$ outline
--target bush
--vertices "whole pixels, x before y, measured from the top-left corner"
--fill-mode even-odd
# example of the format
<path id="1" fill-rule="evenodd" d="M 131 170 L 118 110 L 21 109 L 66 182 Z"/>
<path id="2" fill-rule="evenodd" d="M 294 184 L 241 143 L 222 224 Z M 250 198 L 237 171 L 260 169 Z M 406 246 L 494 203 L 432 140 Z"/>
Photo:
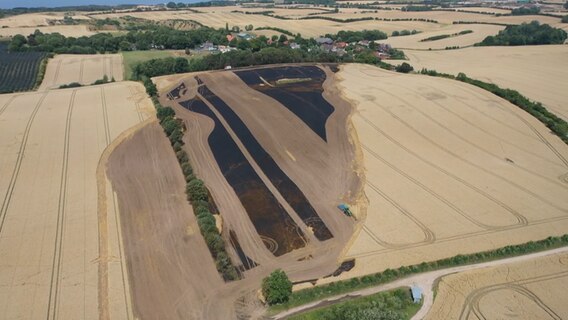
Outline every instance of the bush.
<path id="1" fill-rule="evenodd" d="M 203 181 L 199 179 L 195 179 L 187 183 L 186 191 L 189 198 L 192 201 L 200 200 L 207 201 L 208 197 L 208 192 L 204 185 Z"/>
<path id="2" fill-rule="evenodd" d="M 403 73 L 408 73 L 414 70 L 412 66 L 409 64 L 405 62 L 400 65 L 399 65 L 394 69 L 398 72 Z"/>
<path id="3" fill-rule="evenodd" d="M 156 112 L 157 117 L 160 121 L 161 122 L 165 119 L 169 117 L 173 118 L 174 116 L 175 118 L 175 111 L 170 107 L 161 107 L 157 109 L 157 114 Z"/>
<path id="4" fill-rule="evenodd" d="M 566 15 L 562 17 L 561 20 L 562 23 L 568 23 L 568 15 Z"/>
<path id="5" fill-rule="evenodd" d="M 292 283 L 284 271 L 279 269 L 274 271 L 267 277 L 263 279 L 262 284 L 262 292 L 266 300 L 269 305 L 273 305 L 283 303 L 288 301 L 292 293 Z"/>
<path id="6" fill-rule="evenodd" d="M 77 82 L 72 82 L 72 83 L 61 85 L 60 84 L 59 89 L 74 88 L 78 87 L 82 87 L 82 84 L 81 84 Z"/>

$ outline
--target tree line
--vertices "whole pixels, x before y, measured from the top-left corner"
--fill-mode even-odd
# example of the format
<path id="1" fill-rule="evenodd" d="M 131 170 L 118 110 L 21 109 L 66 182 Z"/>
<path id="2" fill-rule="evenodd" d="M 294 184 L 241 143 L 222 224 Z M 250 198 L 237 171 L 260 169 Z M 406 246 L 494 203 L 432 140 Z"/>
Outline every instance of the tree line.
<path id="1" fill-rule="evenodd" d="M 529 23 L 523 23 L 520 25 L 507 26 L 504 30 L 500 31 L 496 36 L 488 36 L 480 43 L 474 44 L 477 46 L 508 46 L 531 45 L 560 44 L 564 43 L 567 37 L 567 33 L 564 30 L 552 27 L 547 24 L 541 24 L 537 21 L 533 21 Z"/>
<path id="2" fill-rule="evenodd" d="M 226 244 L 222 237 L 216 225 L 216 220 L 210 209 L 215 206 L 208 190 L 203 181 L 196 177 L 190 164 L 188 155 L 183 148 L 183 143 L 184 127 L 180 119 L 176 119 L 175 112 L 172 108 L 161 106 L 157 99 L 157 89 L 150 79 L 146 78 L 144 84 L 156 108 L 156 114 L 160 124 L 168 138 L 175 153 L 186 182 L 186 191 L 187 199 L 193 207 L 193 211 L 196 216 L 198 225 L 201 233 L 215 261 L 216 267 L 218 271 L 226 282 L 239 279 L 239 275 L 226 250 Z"/>
<path id="3" fill-rule="evenodd" d="M 387 269 L 381 272 L 354 278 L 347 280 L 342 280 L 323 285 L 301 290 L 295 291 L 291 294 L 288 302 L 283 304 L 272 307 L 272 311 L 284 310 L 324 298 L 353 291 L 364 288 L 386 283 L 414 274 L 456 266 L 479 263 L 514 256 L 518 256 L 568 245 L 568 234 L 558 237 L 549 237 L 543 240 L 529 242 L 517 245 L 511 245 L 496 249 L 487 251 L 464 255 L 460 254 L 453 257 L 407 266 L 403 266 L 396 269 Z"/>
<path id="4" fill-rule="evenodd" d="M 227 31 L 224 29 L 215 29 L 207 27 L 203 27 L 193 30 L 177 30 L 164 26 L 160 26 L 150 30 L 137 30 L 131 31 L 124 35 L 115 36 L 109 33 L 101 33 L 90 36 L 74 37 L 67 37 L 57 33 L 53 33 L 45 34 L 38 30 L 26 37 L 22 35 L 17 35 L 12 38 L 9 47 L 9 51 L 37 51 L 59 53 L 89 54 L 136 50 L 163 49 L 180 49 L 193 48 L 207 41 L 211 41 L 215 44 L 229 44 L 226 37 Z"/>

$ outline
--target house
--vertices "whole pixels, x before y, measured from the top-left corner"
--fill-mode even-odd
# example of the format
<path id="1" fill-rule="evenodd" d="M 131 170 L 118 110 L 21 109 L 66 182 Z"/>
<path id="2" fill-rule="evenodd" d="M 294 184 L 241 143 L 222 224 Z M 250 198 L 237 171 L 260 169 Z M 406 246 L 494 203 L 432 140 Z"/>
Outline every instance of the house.
<path id="1" fill-rule="evenodd" d="M 226 36 L 226 37 L 229 43 L 230 42 L 235 38 L 233 35 L 229 34 Z"/>
<path id="2" fill-rule="evenodd" d="M 388 53 L 392 48 L 389 44 L 383 43 L 379 43 L 377 49 L 379 52 Z"/>
<path id="3" fill-rule="evenodd" d="M 343 49 L 347 47 L 348 45 L 348 43 L 344 42 L 336 42 L 335 45 L 338 48 Z"/>
<path id="4" fill-rule="evenodd" d="M 325 43 L 320 45 L 321 50 L 327 52 L 331 52 L 333 50 L 334 46 L 331 44 L 327 44 Z"/>
<path id="5" fill-rule="evenodd" d="M 290 43 L 290 45 L 289 45 L 291 49 L 300 49 L 301 46 L 299 44 L 295 43 Z"/>
<path id="6" fill-rule="evenodd" d="M 253 36 L 247 33 L 241 32 L 242 33 L 238 33 L 237 36 L 238 37 L 245 40 L 249 40 L 253 38 Z"/>
<path id="7" fill-rule="evenodd" d="M 357 43 L 357 44 L 362 46 L 369 47 L 370 42 L 368 41 L 370 40 L 362 40 Z"/>
<path id="8" fill-rule="evenodd" d="M 200 46 L 203 50 L 212 51 L 216 50 L 217 49 L 213 43 L 209 41 L 207 41 Z"/>
<path id="9" fill-rule="evenodd" d="M 324 37 L 320 37 L 315 39 L 315 41 L 320 45 L 324 44 L 329 45 L 333 44 L 333 40 L 329 38 Z"/>

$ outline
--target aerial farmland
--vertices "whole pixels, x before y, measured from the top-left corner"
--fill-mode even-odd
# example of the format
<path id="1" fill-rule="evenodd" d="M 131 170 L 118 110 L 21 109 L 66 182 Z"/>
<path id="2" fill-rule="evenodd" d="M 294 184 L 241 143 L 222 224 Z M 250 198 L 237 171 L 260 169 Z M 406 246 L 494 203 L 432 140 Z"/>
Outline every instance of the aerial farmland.
<path id="1" fill-rule="evenodd" d="M 114 6 L 103 4 L 42 9 L 0 7 L 0 208 L 0 319 L 436 319 L 562 319 L 568 316 L 561 289 L 565 286 L 568 240 L 568 130 L 565 89 L 568 9 L 562 2 L 478 4 L 336 2 L 330 4 L 212 3 Z"/>

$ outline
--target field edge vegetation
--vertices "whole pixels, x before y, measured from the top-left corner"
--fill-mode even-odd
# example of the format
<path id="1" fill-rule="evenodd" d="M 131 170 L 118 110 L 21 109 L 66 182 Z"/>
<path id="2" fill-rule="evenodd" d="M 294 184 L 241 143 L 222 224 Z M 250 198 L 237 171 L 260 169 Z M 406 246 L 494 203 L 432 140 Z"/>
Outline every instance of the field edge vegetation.
<path id="1" fill-rule="evenodd" d="M 403 266 L 396 269 L 387 269 L 381 272 L 353 278 L 346 280 L 335 281 L 324 285 L 299 290 L 292 293 L 288 302 L 269 307 L 268 314 L 273 315 L 283 311 L 321 299 L 338 295 L 394 281 L 415 274 L 452 267 L 480 263 L 542 251 L 568 246 L 568 234 L 555 237 L 552 236 L 542 240 L 528 242 L 516 245 L 511 245 L 491 250 L 470 254 L 461 254 L 448 258 L 407 266 Z"/>
<path id="2" fill-rule="evenodd" d="M 215 262 L 216 267 L 219 273 L 225 281 L 231 281 L 240 279 L 240 276 L 236 268 L 226 250 L 226 245 L 216 224 L 216 220 L 212 212 L 216 210 L 216 206 L 209 191 L 202 180 L 198 179 L 194 173 L 187 154 L 182 148 L 184 144 L 183 140 L 184 130 L 183 123 L 175 117 L 175 111 L 170 107 L 163 107 L 157 99 L 157 88 L 149 78 L 144 78 L 143 83 L 156 109 L 156 114 L 160 124 L 169 140 L 178 161 L 186 182 L 186 191 L 187 199 L 193 209 L 201 233 Z"/>

